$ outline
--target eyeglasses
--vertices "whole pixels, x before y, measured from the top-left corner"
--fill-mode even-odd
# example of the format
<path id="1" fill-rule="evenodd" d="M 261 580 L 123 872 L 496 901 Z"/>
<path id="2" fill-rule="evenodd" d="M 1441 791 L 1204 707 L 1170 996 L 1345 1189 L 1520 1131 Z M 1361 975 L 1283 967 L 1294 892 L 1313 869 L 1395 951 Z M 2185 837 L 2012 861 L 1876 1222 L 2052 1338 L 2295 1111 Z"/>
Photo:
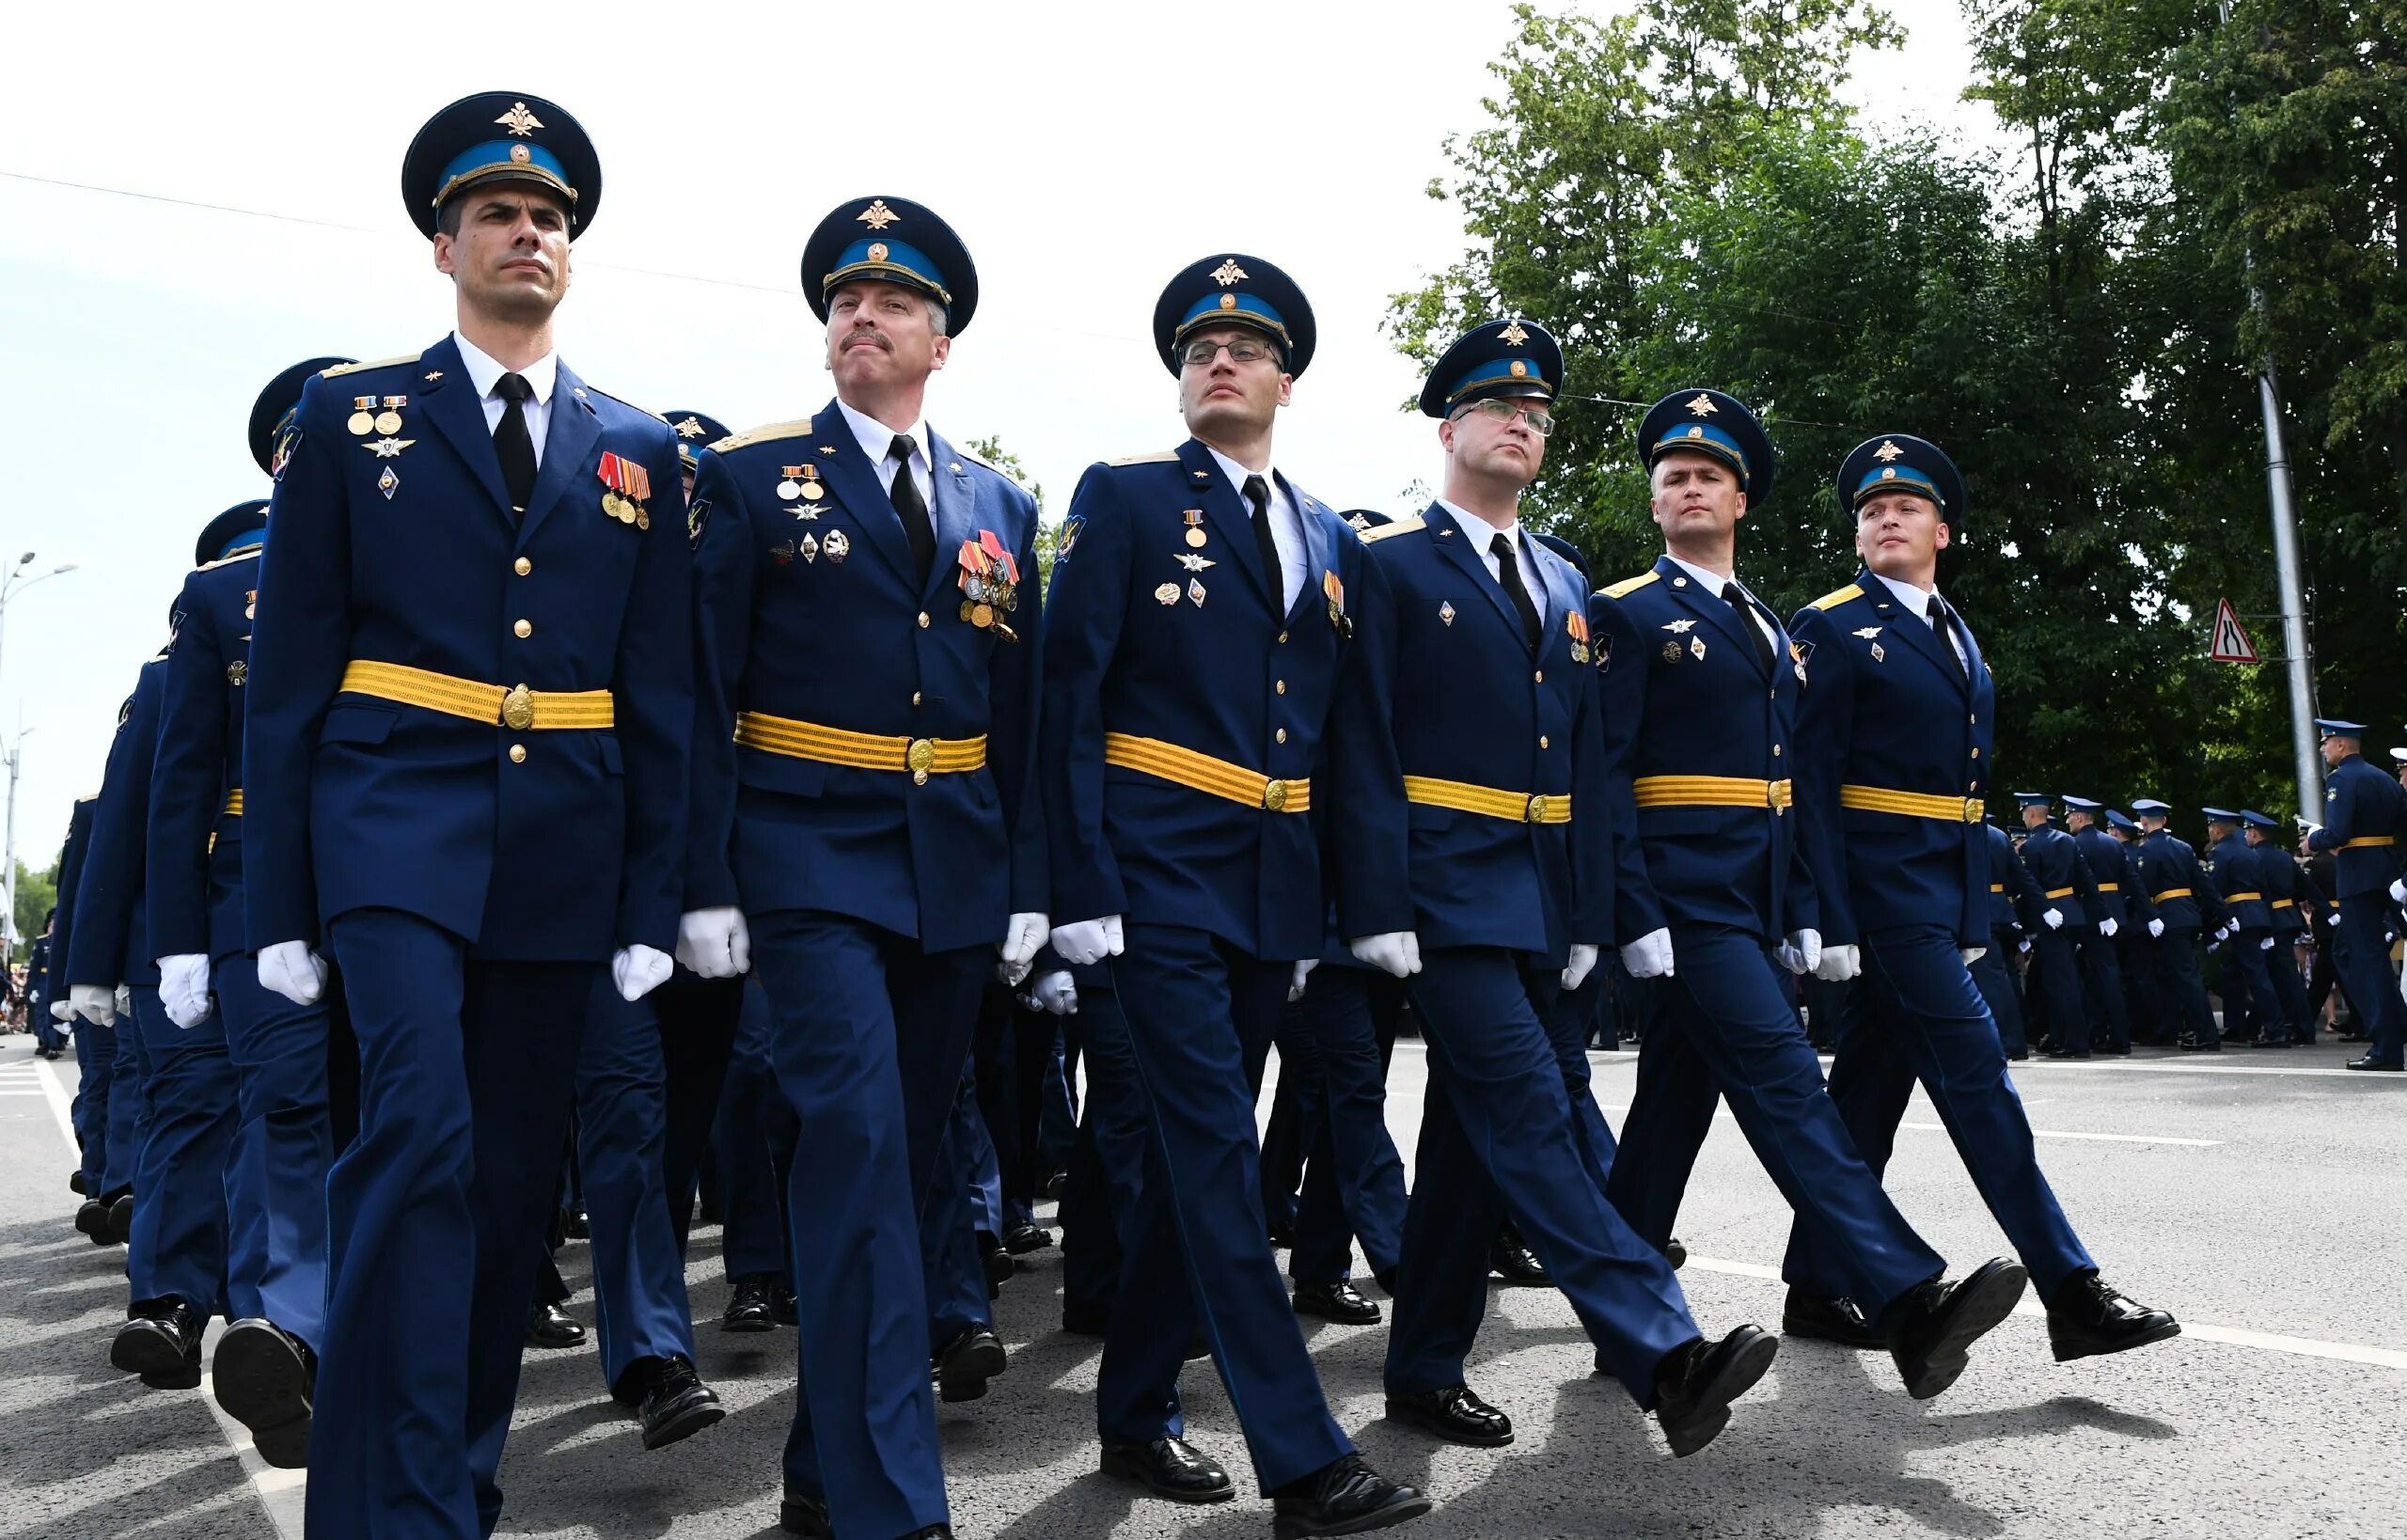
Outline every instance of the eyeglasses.
<path id="1" fill-rule="evenodd" d="M 1488 398 L 1471 404 L 1463 412 L 1476 411 L 1501 423 L 1508 423 L 1518 416 L 1525 420 L 1532 431 L 1541 438 L 1550 436 L 1555 424 L 1552 415 L 1542 407 L 1533 404 L 1524 404 L 1504 398 Z"/>
<path id="2" fill-rule="evenodd" d="M 1181 354 L 1183 365 L 1192 367 L 1205 367 L 1213 363 L 1218 354 L 1225 348 L 1233 362 L 1242 365 L 1255 363 L 1273 356 L 1276 351 L 1267 341 L 1250 338 L 1240 338 L 1227 341 L 1198 340 L 1188 343 Z"/>

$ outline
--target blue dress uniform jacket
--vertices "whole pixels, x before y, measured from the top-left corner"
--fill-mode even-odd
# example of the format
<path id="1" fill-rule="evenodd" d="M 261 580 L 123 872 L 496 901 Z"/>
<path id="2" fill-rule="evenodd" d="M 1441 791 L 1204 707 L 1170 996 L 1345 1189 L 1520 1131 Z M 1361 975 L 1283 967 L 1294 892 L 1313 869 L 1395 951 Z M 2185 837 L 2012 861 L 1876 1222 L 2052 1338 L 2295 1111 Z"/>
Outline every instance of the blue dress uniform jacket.
<path id="1" fill-rule="evenodd" d="M 88 860 L 90 833 L 99 805 L 98 794 L 77 799 L 72 806 L 68 833 L 61 852 L 56 892 L 56 909 L 51 935 L 50 998 L 67 999 L 71 982 L 69 966 L 81 878 Z M 122 735 L 125 716 L 131 715 L 130 698 L 121 715 L 118 731 Z"/>
<path id="2" fill-rule="evenodd" d="M 2344 899 L 2383 891 L 2399 872 L 2402 844 L 2407 844 L 2407 794 L 2394 778 L 2374 768 L 2360 756 L 2351 755 L 2332 768 L 2327 778 L 2324 825 L 2309 835 L 2310 850 L 2336 852 L 2335 897 Z"/>
<path id="3" fill-rule="evenodd" d="M 558 368 L 539 474 L 524 517 L 514 517 L 480 405 L 455 342 L 447 337 L 418 357 L 332 371 L 304 387 L 294 443 L 274 495 L 246 695 L 246 939 L 251 948 L 319 936 L 323 921 L 365 907 L 405 911 L 466 940 L 480 959 L 591 963 L 632 942 L 669 951 L 675 943 L 685 830 L 692 677 L 688 541 L 674 506 L 680 473 L 672 430 Z M 512 731 L 501 725 L 341 689 L 347 663 L 401 665 L 490 686 L 611 694 L 614 726 Z M 601 460 L 608 452 L 643 468 L 655 499 L 646 529 L 605 512 Z M 347 431 L 354 397 L 402 397 L 401 432 L 370 438 Z"/>
<path id="4" fill-rule="evenodd" d="M 2213 878 L 2234 925 L 2240 930 L 2271 930 L 2273 915 L 2266 899 L 2260 853 L 2249 847 L 2242 834 L 2235 829 L 2211 846 L 2203 867 Z"/>
<path id="5" fill-rule="evenodd" d="M 2118 927 L 2155 917 L 2145 893 L 2139 891 L 2130 866 L 2130 856 L 2123 845 L 2101 828 L 2092 825 L 2072 834 L 2075 845 L 2092 879 L 2093 901 L 2087 915 L 2093 924 L 2105 918 L 2114 919 Z"/>
<path id="6" fill-rule="evenodd" d="M 153 766 L 148 838 L 148 907 L 152 945 L 158 956 L 203 954 L 218 960 L 245 951 L 242 908 L 243 709 L 260 553 L 256 547 L 198 568 L 187 577 L 178 605 L 182 621 L 166 654 L 159 741 Z"/>
<path id="7" fill-rule="evenodd" d="M 1990 865 L 1988 929 L 1992 934 L 2017 929 L 2035 914 L 2039 893 L 2014 849 L 2010 837 L 2001 826 L 1985 825 Z"/>
<path id="8" fill-rule="evenodd" d="M 1037 732 L 1040 634 L 1034 499 L 1007 478 L 930 432 L 936 557 L 924 581 L 917 574 L 900 519 L 849 424 L 832 400 L 815 417 L 724 439 L 700 456 L 694 499 L 708 753 L 720 757 L 721 772 L 698 777 L 695 846 L 688 905 L 825 910 L 867 920 L 937 951 L 1000 940 L 1010 914 L 1046 909 L 1043 822 L 1030 789 Z M 985 739 L 984 766 L 955 774 L 938 765 L 920 785 L 906 770 L 866 768 L 773 752 L 740 725 L 763 715 L 894 741 Z M 1002 618 L 1017 640 L 964 617 L 959 553 L 991 535 L 1017 563 L 1018 607 Z M 779 494 L 797 464 L 825 493 L 814 499 Z M 859 638 L 905 635 L 911 645 L 859 645 Z"/>
<path id="9" fill-rule="evenodd" d="M 1189 440 L 1173 452 L 1088 469 L 1076 491 L 1056 563 L 1046 663 L 1046 711 L 1042 750 L 1056 921 L 1113 916 L 1205 931 L 1259 958 L 1293 960 L 1320 954 L 1324 912 L 1313 819 L 1216 796 L 1140 770 L 1106 762 L 1107 732 L 1159 741 L 1282 782 L 1307 779 L 1319 768 L 1322 733 L 1366 575 L 1358 534 L 1327 507 L 1290 486 L 1307 543 L 1308 577 L 1292 609 L 1282 604 L 1282 574 L 1263 572 L 1247 509 L 1201 441 Z M 1330 807 L 1351 794 L 1346 788 L 1314 786 L 1312 803 Z M 1210 660 L 1206 692 L 1194 689 L 1198 660 Z M 1206 531 L 1205 546 L 1188 545 L 1188 528 Z M 1214 563 L 1190 572 L 1188 556 Z"/>
<path id="10" fill-rule="evenodd" d="M 1937 922 L 1950 926 L 1961 948 L 1989 944 L 1989 853 L 1980 818 L 1992 752 L 1995 694 L 1990 675 L 1965 628 L 1968 670 L 1959 672 L 1946 639 L 1867 571 L 1852 583 L 1799 612 L 1790 625 L 1809 669 L 1790 759 L 1799 778 L 1798 812 L 1836 868 L 1817 893 L 1824 945 L 1856 944 L 1866 933 Z"/>
<path id="11" fill-rule="evenodd" d="M 2029 832 L 2021 850 L 2022 859 L 2040 891 L 2040 913 L 2053 907 L 2063 915 L 2063 930 L 2069 931 L 2087 927 L 2091 904 L 2096 901 L 2095 885 L 2071 836 L 2050 824 Z"/>
<path id="12" fill-rule="evenodd" d="M 2307 927 L 2300 901 L 2302 897 L 2318 897 L 2312 882 L 2298 863 L 2281 849 L 2269 842 L 2257 847 L 2264 892 L 2275 935 L 2285 936 L 2296 935 Z"/>
<path id="13" fill-rule="evenodd" d="M 2191 846 L 2164 828 L 2147 834 L 2133 849 L 2141 880 L 2159 916 L 2169 929 L 2220 930 L 2228 916 L 2219 890 L 2209 877 Z"/>
<path id="14" fill-rule="evenodd" d="M 1546 626 L 1534 658 L 1505 591 L 1448 511 L 1434 506 L 1423 519 L 1387 526 L 1363 542 L 1388 601 L 1365 616 L 1331 735 L 1330 768 L 1348 794 L 1328 809 L 1342 939 L 1414 929 L 1424 949 L 1492 946 L 1537 955 L 1560 967 L 1572 943 L 1604 945 L 1613 939 L 1611 805 L 1606 792 L 1597 680 L 1588 665 L 1583 586 L 1571 564 L 1541 547 L 1531 574 L 1545 596 Z M 1413 795 L 1448 794 L 1430 781 L 1502 794 L 1513 818 L 1429 803 Z M 1569 823 L 1529 822 L 1521 813 L 1533 797 L 1567 798 Z"/>
<path id="15" fill-rule="evenodd" d="M 67 983 L 114 988 L 118 984 L 156 987 L 160 978 L 149 945 L 143 896 L 145 835 L 164 674 L 164 654 L 145 663 L 111 746 L 87 856 L 78 886 L 74 930 L 64 973 Z"/>
<path id="16" fill-rule="evenodd" d="M 1590 620 L 1602 689 L 1610 798 L 1618 810 L 1635 805 L 1635 827 L 1616 832 L 1615 935 L 1628 941 L 1676 921 L 1728 926 L 1770 940 L 1819 924 L 1818 894 L 1802 840 L 1813 837 L 1786 809 L 1796 714 L 1804 688 L 1785 631 L 1769 609 L 1757 609 L 1772 631 L 1774 666 L 1768 680 L 1738 615 L 1719 593 L 1702 590 L 1667 555 L 1649 573 L 1611 586 L 1591 596 Z"/>

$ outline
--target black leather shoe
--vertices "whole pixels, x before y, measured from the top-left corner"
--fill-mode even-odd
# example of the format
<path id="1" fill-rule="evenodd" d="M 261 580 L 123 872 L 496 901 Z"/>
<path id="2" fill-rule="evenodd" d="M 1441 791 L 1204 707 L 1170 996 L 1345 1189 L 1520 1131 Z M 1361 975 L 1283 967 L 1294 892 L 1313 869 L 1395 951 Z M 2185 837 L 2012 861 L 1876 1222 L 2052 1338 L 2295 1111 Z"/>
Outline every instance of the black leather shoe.
<path id="1" fill-rule="evenodd" d="M 2052 1349 L 2057 1362 L 2124 1351 L 2179 1336 L 2180 1328 L 2170 1312 L 2140 1306 L 2109 1286 L 2094 1272 L 2080 1272 L 2066 1281 L 2047 1303 L 2047 1320 Z"/>
<path id="2" fill-rule="evenodd" d="M 1489 1262 L 1490 1271 L 1506 1284 L 1512 1286 L 1548 1286 L 1551 1281 L 1544 1266 L 1534 1254 L 1517 1239 L 1502 1233 L 1492 1244 Z"/>
<path id="3" fill-rule="evenodd" d="M 777 1324 L 774 1299 L 775 1279 L 765 1274 L 747 1274 L 732 1280 L 730 1299 L 719 1323 L 723 1330 L 740 1333 L 759 1333 L 774 1330 Z"/>
<path id="4" fill-rule="evenodd" d="M 642 1391 L 637 1411 L 646 1450 L 662 1449 L 722 1421 L 727 1412 L 716 1394 L 700 1379 L 694 1364 L 681 1354 L 637 1360 L 621 1378 Z"/>
<path id="5" fill-rule="evenodd" d="M 2092 1057 L 2091 1051 L 2067 1048 L 2050 1048 L 2043 1056 L 2050 1060 L 2063 1060 L 2086 1061 Z"/>
<path id="6" fill-rule="evenodd" d="M 1669 1265 L 1675 1271 L 1683 1267 L 1689 1259 L 1688 1249 L 1680 1239 L 1675 1236 L 1668 1239 L 1664 1251 L 1665 1258 Z"/>
<path id="7" fill-rule="evenodd" d="M 979 1325 L 966 1328 L 935 1355 L 932 1366 L 937 1380 L 940 1400 L 951 1404 L 979 1399 L 986 1393 L 989 1380 L 1004 1372 L 1008 1363 L 1006 1349 L 990 1326 Z"/>
<path id="8" fill-rule="evenodd" d="M 1215 1503 L 1235 1498 L 1235 1487 L 1224 1469 L 1179 1438 L 1163 1437 L 1145 1443 L 1104 1444 L 1099 1467 L 1104 1475 L 1138 1482 L 1156 1496 L 1174 1501 L 1193 1504 Z"/>
<path id="9" fill-rule="evenodd" d="M 91 1237 L 99 1244 L 107 1244 L 107 1207 L 96 1199 L 87 1199 L 78 1209 L 74 1223 L 78 1231 Z"/>
<path id="10" fill-rule="evenodd" d="M 589 1216 L 583 1209 L 572 1211 L 563 1211 L 560 1229 L 564 1238 L 574 1240 L 590 1240 L 591 1232 Z"/>
<path id="11" fill-rule="evenodd" d="M 114 1338 L 110 1362 L 123 1372 L 139 1375 L 145 1385 L 156 1389 L 197 1389 L 200 1380 L 200 1342 L 207 1319 L 178 1296 L 145 1302 Z"/>
<path id="12" fill-rule="evenodd" d="M 2347 1061 L 2346 1068 L 2354 1071 L 2399 1072 L 2407 1067 L 2398 1062 L 2389 1062 L 2377 1060 L 2372 1054 L 2368 1053 L 2363 1057 Z"/>
<path id="13" fill-rule="evenodd" d="M 1752 1325 L 1738 1327 L 1720 1342 L 1708 1344 L 1702 1337 L 1673 1350 L 1655 1370 L 1656 1416 L 1675 1458 L 1693 1454 L 1713 1440 L 1729 1421 L 1729 1406 L 1760 1379 L 1777 1356 L 1778 1339 Z"/>
<path id="14" fill-rule="evenodd" d="M 587 1340 L 585 1328 L 557 1304 L 536 1305 L 530 1312 L 525 1338 L 527 1346 L 545 1349 L 567 1349 L 581 1345 Z"/>
<path id="15" fill-rule="evenodd" d="M 1953 1284 L 1933 1281 L 1920 1286 L 1891 1306 L 1884 1332 L 1886 1343 L 1911 1397 L 1926 1401 L 1944 1391 L 1965 1370 L 1970 1344 L 2006 1319 L 2028 1283 L 2027 1272 L 2019 1263 L 2003 1258 L 1990 1260 Z"/>
<path id="16" fill-rule="evenodd" d="M 2291 1040 L 2283 1036 L 2266 1036 L 2256 1041 L 2250 1045 L 2259 1048 L 2287 1048 L 2292 1045 Z"/>
<path id="17" fill-rule="evenodd" d="M 106 1235 L 109 1244 L 123 1245 L 129 1243 L 134 1210 L 134 1196 L 130 1191 L 117 1196 L 108 1208 Z"/>
<path id="18" fill-rule="evenodd" d="M 1462 1384 L 1440 1390 L 1399 1394 L 1392 1392 L 1386 1398 L 1387 1418 L 1413 1425 L 1447 1442 L 1475 1447 L 1499 1447 L 1512 1443 L 1515 1437 L 1510 1418 Z"/>
<path id="19" fill-rule="evenodd" d="M 71 1191 L 80 1196 L 87 1195 L 88 1189 L 83 1171 L 79 1169 L 71 1173 L 69 1182 Z"/>
<path id="20" fill-rule="evenodd" d="M 1009 1281 L 1015 1275 L 1015 1265 L 1009 1252 L 999 1248 L 984 1253 L 982 1259 L 985 1280 L 988 1285 L 990 1300 L 998 1296 L 1000 1284 Z"/>
<path id="21" fill-rule="evenodd" d="M 798 1327 L 798 1305 L 795 1291 L 784 1283 L 776 1283 L 772 1293 L 772 1307 L 775 1319 L 779 1326 Z"/>
<path id="22" fill-rule="evenodd" d="M 1787 1291 L 1783 1313 L 1782 1331 L 1786 1336 L 1830 1342 L 1856 1349 L 1881 1349 L 1887 1345 L 1885 1336 L 1874 1328 L 1852 1299 L 1842 1296 L 1825 1298 L 1793 1287 Z"/>
<path id="23" fill-rule="evenodd" d="M 1341 1280 L 1329 1284 L 1316 1284 L 1298 1281 L 1294 1285 L 1293 1307 L 1298 1316 L 1314 1316 L 1339 1324 L 1355 1325 L 1377 1324 L 1382 1317 L 1380 1307 L 1365 1297 L 1347 1281 Z"/>
<path id="24" fill-rule="evenodd" d="M 779 1528 L 787 1532 L 807 1537 L 810 1540 L 833 1540 L 834 1530 L 825 1499 L 805 1493 L 789 1485 L 784 1487 L 779 1512 Z"/>
<path id="25" fill-rule="evenodd" d="M 1064 1300 L 1061 1328 L 1067 1333 L 1100 1338 L 1107 1334 L 1110 1312 L 1108 1304 L 1100 1305 L 1078 1301 Z"/>
<path id="26" fill-rule="evenodd" d="M 1359 1454 L 1348 1454 L 1321 1469 L 1274 1491 L 1274 1540 L 1301 1540 L 1314 1536 L 1352 1534 L 1385 1529 L 1429 1513 L 1431 1501 L 1415 1488 L 1377 1475 Z"/>
<path id="27" fill-rule="evenodd" d="M 1292 1217 L 1271 1218 L 1266 1226 L 1267 1237 L 1274 1249 L 1292 1249 L 1295 1243 L 1294 1220 Z"/>
<path id="28" fill-rule="evenodd" d="M 264 1319 L 249 1318 L 232 1323 L 221 1338 L 212 1363 L 212 1383 L 216 1401 L 225 1413 L 249 1429 L 260 1458 L 270 1467 L 288 1469 L 306 1469 L 313 1404 L 315 1359 L 307 1347 Z"/>
<path id="29" fill-rule="evenodd" d="M 1024 1254 L 1050 1247 L 1055 1243 L 1052 1232 L 1031 1223 L 1015 1223 L 1007 1227 L 1002 1239 L 1005 1251 L 1013 1255 Z"/>

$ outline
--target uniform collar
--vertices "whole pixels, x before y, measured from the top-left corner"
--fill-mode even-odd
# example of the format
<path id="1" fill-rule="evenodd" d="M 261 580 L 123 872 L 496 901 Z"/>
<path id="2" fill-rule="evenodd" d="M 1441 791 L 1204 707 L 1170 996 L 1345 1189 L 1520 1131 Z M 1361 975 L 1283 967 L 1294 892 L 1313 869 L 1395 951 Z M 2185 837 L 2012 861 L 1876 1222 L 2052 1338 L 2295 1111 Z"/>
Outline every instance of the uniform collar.
<path id="1" fill-rule="evenodd" d="M 1522 531 L 1517 518 L 1514 524 L 1502 527 L 1439 496 L 1434 502 L 1450 514 L 1477 549 L 1484 553 L 1491 546 L 1494 537 L 1501 533 L 1508 537 L 1518 551 L 1522 543 Z"/>
<path id="2" fill-rule="evenodd" d="M 1281 481 L 1274 465 L 1266 467 L 1259 473 L 1252 471 L 1209 444 L 1204 444 L 1206 448 L 1233 489 L 1238 492 L 1242 500 L 1243 486 L 1248 479 L 1258 474 L 1263 478 L 1272 501 L 1278 502 Z"/>
<path id="3" fill-rule="evenodd" d="M 852 407 L 839 397 L 837 402 L 840 411 L 855 435 L 866 458 L 874 465 L 883 464 L 889 456 L 893 440 L 898 431 Z M 914 459 L 920 462 L 923 468 L 932 468 L 930 443 L 924 418 L 899 432 L 907 432 L 915 442 Z"/>
<path id="4" fill-rule="evenodd" d="M 480 398 L 491 396 L 498 380 L 505 374 L 512 371 L 455 331 L 452 338 Z M 534 400 L 540 403 L 548 404 L 557 381 L 558 358 L 555 351 L 516 372 L 532 387 Z"/>
<path id="5" fill-rule="evenodd" d="M 1866 568 L 1868 574 L 1888 589 L 1900 604 L 1918 616 L 1927 616 L 1930 601 L 1938 596 L 1936 589 L 1925 589 L 1901 580 L 1894 579 Z"/>
<path id="6" fill-rule="evenodd" d="M 1688 562 L 1667 552 L 1664 558 L 1714 595 L 1720 596 L 1727 583 L 1738 581 L 1735 576 L 1723 577 L 1697 565 Z M 1753 592 L 1740 581 L 1741 591 Z"/>

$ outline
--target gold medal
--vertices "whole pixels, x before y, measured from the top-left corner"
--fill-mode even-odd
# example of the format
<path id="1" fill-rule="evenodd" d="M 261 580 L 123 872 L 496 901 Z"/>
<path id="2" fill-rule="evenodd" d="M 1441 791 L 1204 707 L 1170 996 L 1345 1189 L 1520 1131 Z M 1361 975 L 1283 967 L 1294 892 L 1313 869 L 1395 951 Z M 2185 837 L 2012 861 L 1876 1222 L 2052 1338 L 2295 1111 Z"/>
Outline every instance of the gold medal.
<path id="1" fill-rule="evenodd" d="M 964 621 L 971 621 L 975 608 L 974 603 L 965 599 L 959 605 L 959 618 Z"/>
<path id="2" fill-rule="evenodd" d="M 633 504 L 633 515 L 636 526 L 639 530 L 648 531 L 650 525 L 649 511 L 642 503 Z"/>
<path id="3" fill-rule="evenodd" d="M 606 515 L 623 523 L 626 517 L 621 500 L 616 491 L 606 491 L 601 504 Z"/>
<path id="4" fill-rule="evenodd" d="M 1189 527 L 1186 534 L 1186 543 L 1191 548 L 1200 548 L 1207 543 L 1208 537 L 1205 531 L 1200 527 Z"/>
<path id="5" fill-rule="evenodd" d="M 820 500 L 826 495 L 825 487 L 817 480 L 810 480 L 803 483 L 799 488 L 799 494 L 804 499 L 814 502 Z"/>
<path id="6" fill-rule="evenodd" d="M 993 608 L 988 604 L 980 603 L 975 605 L 969 617 L 973 624 L 981 628 L 990 627 L 994 622 L 995 616 Z"/>
<path id="7" fill-rule="evenodd" d="M 398 434 L 402 426 L 402 418 L 397 411 L 386 409 L 374 418 L 372 426 L 375 432 L 385 435 Z"/>

